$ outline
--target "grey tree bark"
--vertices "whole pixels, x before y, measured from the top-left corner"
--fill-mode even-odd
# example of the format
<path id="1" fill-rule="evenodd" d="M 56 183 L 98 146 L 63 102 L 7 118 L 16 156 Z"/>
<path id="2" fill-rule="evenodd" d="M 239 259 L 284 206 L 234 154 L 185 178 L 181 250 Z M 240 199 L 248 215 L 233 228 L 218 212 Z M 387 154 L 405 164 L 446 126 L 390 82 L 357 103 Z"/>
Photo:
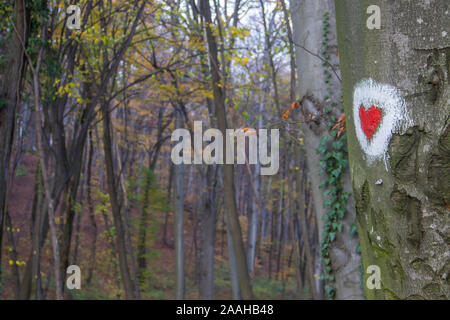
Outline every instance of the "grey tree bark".
<path id="1" fill-rule="evenodd" d="M 218 180 L 218 175 L 219 167 L 216 165 L 207 165 L 204 171 L 204 184 L 207 189 L 204 194 L 203 199 L 203 206 L 200 219 L 201 221 L 201 229 L 200 268 L 199 291 L 201 299 L 210 300 L 214 299 L 215 292 L 214 279 L 214 267 L 217 217 L 218 213 L 216 188 Z M 208 109 L 210 120 L 210 126 L 216 126 L 215 107 L 212 99 L 206 98 L 206 104 Z M 206 63 L 203 66 L 205 77 L 208 73 L 208 67 Z"/>
<path id="2" fill-rule="evenodd" d="M 365 285 L 365 295 L 372 299 L 450 299 L 449 275 L 450 269 L 450 205 L 450 88 L 449 84 L 450 68 L 450 3 L 444 0 L 428 1 L 369 1 L 341 0 L 336 2 L 336 12 L 344 98 L 347 121 L 349 156 L 364 270 L 373 265 L 379 266 L 381 279 L 380 289 Z M 369 78 L 380 84 L 392 86 L 401 103 L 391 103 L 396 107 L 402 107 L 403 111 L 392 120 L 402 127 L 386 128 L 388 115 L 392 108 L 382 109 L 381 119 L 372 138 L 386 130 L 385 148 L 380 158 L 372 160 L 368 154 L 369 149 L 361 147 L 361 134 L 355 134 L 363 122 L 360 112 L 353 115 L 359 99 L 353 92 L 362 79 Z M 370 4 L 376 4 L 380 7 L 381 29 L 368 29 L 366 22 L 370 15 L 366 13 Z M 378 101 L 380 97 L 367 93 L 374 106 L 380 107 L 386 102 Z"/>
<path id="3" fill-rule="evenodd" d="M 254 272 L 255 259 L 256 249 L 256 245 L 258 230 L 260 212 L 261 208 L 260 201 L 260 164 L 255 165 L 252 172 L 250 165 L 247 163 L 248 172 L 249 176 L 248 193 L 248 205 L 247 209 L 248 213 L 247 243 L 247 262 L 252 281 L 253 280 Z"/>
<path id="4" fill-rule="evenodd" d="M 176 260 L 175 271 L 175 296 L 178 301 L 184 299 L 185 289 L 184 260 L 184 186 L 184 164 L 182 163 L 174 166 L 174 227 L 175 249 L 175 256 Z M 176 110 L 176 128 L 183 128 L 183 114 L 181 108 Z"/>
<path id="5" fill-rule="evenodd" d="M 211 165 L 206 168 L 206 174 L 205 181 L 208 189 L 205 193 L 204 198 L 204 206 L 202 210 L 201 240 L 200 267 L 200 295 L 202 299 L 207 299 L 209 300 L 214 299 L 214 266 L 215 248 L 216 228 L 217 212 L 215 187 L 216 185 L 217 172 L 216 167 Z"/>
<path id="6" fill-rule="evenodd" d="M 330 102 L 325 97 L 330 96 L 331 101 L 340 101 L 339 60 L 336 39 L 336 26 L 334 18 L 334 4 L 332 0 L 321 1 L 291 0 L 291 10 L 299 87 L 298 90 L 299 98 L 302 102 L 301 110 L 305 118 L 310 114 L 317 116 L 316 121 L 309 122 L 302 125 L 304 149 L 307 161 L 308 175 L 312 190 L 314 207 L 319 229 L 319 237 L 322 242 L 323 218 L 325 211 L 323 204 L 326 199 L 323 195 L 323 190 L 318 187 L 323 179 L 320 173 L 320 158 L 316 151 L 322 137 L 329 136 L 326 124 L 318 115 L 324 111 L 324 105 Z M 352 237 L 349 233 L 350 226 L 355 220 L 355 212 L 352 197 L 350 197 L 347 204 L 347 212 L 342 222 L 343 226 L 342 232 L 338 233 L 330 248 L 331 265 L 335 276 L 336 299 L 359 299 L 363 298 L 360 286 L 360 257 L 356 252 L 358 241 L 357 237 Z M 329 11 L 329 37 L 328 52 L 330 56 L 330 63 L 329 68 L 332 75 L 330 81 L 331 95 L 327 91 L 322 64 L 323 60 L 319 56 L 322 48 L 323 16 L 325 11 Z M 351 191 L 349 172 L 343 173 L 344 181 L 344 191 Z"/>
<path id="7" fill-rule="evenodd" d="M 247 185 L 248 199 L 247 214 L 248 218 L 247 239 L 247 262 L 251 279 L 253 282 L 254 276 L 255 260 L 256 256 L 257 240 L 260 216 L 262 215 L 261 200 L 261 167 L 260 163 L 251 166 L 246 158 L 246 166 L 249 180 Z M 263 113 L 264 103 L 258 103 L 258 114 L 262 115 Z M 258 123 L 258 128 L 263 128 L 263 117 L 261 116 L 257 119 Z"/>
<path id="8" fill-rule="evenodd" d="M 242 300 L 242 295 L 239 283 L 239 279 L 238 274 L 236 258 L 233 244 L 233 240 L 232 238 L 228 219 L 229 219 L 227 215 L 225 215 L 225 219 L 227 228 L 227 242 L 229 257 L 229 263 L 231 279 L 232 289 L 232 296 L 233 300 Z"/>

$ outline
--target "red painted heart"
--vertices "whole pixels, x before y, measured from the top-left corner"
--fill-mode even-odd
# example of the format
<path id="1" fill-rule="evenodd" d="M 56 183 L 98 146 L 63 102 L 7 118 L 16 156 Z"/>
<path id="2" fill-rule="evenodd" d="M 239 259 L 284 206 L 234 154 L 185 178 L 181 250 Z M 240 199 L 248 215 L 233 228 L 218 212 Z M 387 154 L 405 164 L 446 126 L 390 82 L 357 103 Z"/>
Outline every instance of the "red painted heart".
<path id="1" fill-rule="evenodd" d="M 381 114 L 382 116 L 381 110 L 377 107 L 373 105 L 367 111 L 362 103 L 359 109 L 359 113 L 361 122 L 361 127 L 367 138 L 368 139 L 370 140 L 378 127 L 379 124 L 381 120 Z"/>

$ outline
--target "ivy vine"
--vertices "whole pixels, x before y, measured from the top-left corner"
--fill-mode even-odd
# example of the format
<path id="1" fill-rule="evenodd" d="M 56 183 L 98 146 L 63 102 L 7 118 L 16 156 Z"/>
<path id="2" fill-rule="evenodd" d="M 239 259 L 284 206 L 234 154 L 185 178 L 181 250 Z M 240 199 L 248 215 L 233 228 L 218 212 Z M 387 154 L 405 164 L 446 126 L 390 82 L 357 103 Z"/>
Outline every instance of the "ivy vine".
<path id="1" fill-rule="evenodd" d="M 322 64 L 327 93 L 325 97 L 325 111 L 327 124 L 327 128 L 330 133 L 330 137 L 326 136 L 322 137 L 316 152 L 320 155 L 320 173 L 324 178 L 320 185 L 323 190 L 323 194 L 326 199 L 323 204 L 326 211 L 322 218 L 325 222 L 320 246 L 323 266 L 323 272 L 321 279 L 325 281 L 325 293 L 329 299 L 333 299 L 336 293 L 335 282 L 335 276 L 332 269 L 329 249 L 331 244 L 336 238 L 337 233 L 342 231 L 343 227 L 342 220 L 345 216 L 347 203 L 350 193 L 345 191 L 343 187 L 343 174 L 348 166 L 348 151 L 346 141 L 346 133 L 338 134 L 338 130 L 335 130 L 333 125 L 337 120 L 335 116 L 330 113 L 335 108 L 339 108 L 342 113 L 342 107 L 343 103 L 342 99 L 337 103 L 332 101 L 333 90 L 330 81 L 332 75 L 328 68 L 330 62 L 329 45 L 329 29 L 330 23 L 328 10 L 323 13 L 323 37 L 321 55 L 324 60 Z M 357 234 L 356 224 L 352 224 L 350 228 L 350 235 Z"/>

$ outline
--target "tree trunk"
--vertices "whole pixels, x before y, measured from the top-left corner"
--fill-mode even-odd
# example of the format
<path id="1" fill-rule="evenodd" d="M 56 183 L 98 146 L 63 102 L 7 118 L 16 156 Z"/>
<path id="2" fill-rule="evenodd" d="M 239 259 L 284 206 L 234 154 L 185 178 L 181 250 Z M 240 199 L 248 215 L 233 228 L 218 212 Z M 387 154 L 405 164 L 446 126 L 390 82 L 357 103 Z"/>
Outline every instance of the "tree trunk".
<path id="1" fill-rule="evenodd" d="M 323 106 L 331 105 L 331 101 L 340 101 L 340 82 L 337 73 L 339 60 L 336 48 L 336 39 L 334 15 L 334 4 L 332 0 L 322 1 L 291 0 L 291 7 L 298 72 L 299 92 L 299 99 L 307 102 L 302 104 L 303 117 L 307 118 L 310 114 L 317 115 L 325 112 Z M 360 285 L 360 257 L 356 252 L 358 238 L 349 234 L 350 227 L 355 220 L 355 213 L 351 197 L 347 200 L 345 217 L 341 220 L 342 226 L 342 231 L 337 233 L 335 240 L 330 244 L 329 253 L 331 261 L 332 274 L 336 277 L 333 285 L 336 289 L 335 299 L 362 299 L 362 292 Z M 326 212 L 323 204 L 327 198 L 323 194 L 324 190 L 319 187 L 324 178 L 320 173 L 320 157 L 317 151 L 320 141 L 324 137 L 330 137 L 326 122 L 320 116 L 317 121 L 302 124 L 303 141 L 308 170 L 308 178 L 310 182 L 313 196 L 313 207 L 318 225 L 320 242 L 324 241 L 324 222 L 322 218 Z M 323 18 L 326 10 L 329 14 L 329 36 L 327 53 L 330 57 L 330 62 L 326 65 L 331 75 L 328 83 L 323 71 L 324 59 L 320 57 L 320 51 L 324 49 L 323 40 L 324 23 Z M 341 174 L 343 179 L 342 186 L 344 192 L 351 192 L 351 187 L 347 182 L 349 178 L 348 169 Z M 333 113 L 339 111 L 334 108 Z"/>
<path id="2" fill-rule="evenodd" d="M 315 284 L 314 277 L 314 269 L 313 265 L 314 265 L 312 252 L 309 237 L 307 218 L 306 216 L 308 211 L 307 209 L 304 188 L 305 183 L 304 182 L 305 177 L 302 171 L 297 170 L 296 175 L 296 191 L 298 199 L 298 204 L 301 227 L 301 230 L 306 259 L 306 275 L 308 278 L 309 284 L 309 288 L 311 295 L 313 299 L 318 299 L 319 297 Z M 296 163 L 300 166 L 305 163 L 301 150 L 297 147 L 295 151 L 295 157 Z M 308 203 L 308 207 L 311 207 L 312 203 Z"/>
<path id="3" fill-rule="evenodd" d="M 297 209 L 295 205 L 294 193 L 290 193 L 289 201 L 289 205 L 291 209 L 292 214 L 291 215 L 291 221 L 288 222 L 289 231 L 293 248 L 293 256 L 295 273 L 296 287 L 296 291 L 299 299 L 303 299 L 303 294 L 304 286 L 301 275 L 301 259 L 300 255 L 301 253 L 299 249 L 298 243 L 300 242 L 300 237 L 297 236 L 296 231 L 296 225 Z M 291 184 L 290 189 L 295 191 L 295 187 L 294 180 L 295 182 L 295 177 L 291 179 Z"/>
<path id="4" fill-rule="evenodd" d="M 235 195 L 234 168 L 233 164 L 222 164 L 223 172 L 224 198 L 224 205 L 228 219 L 236 261 L 240 288 L 244 299 L 252 299 L 253 295 L 248 270 L 244 244 L 242 237 L 242 233 L 237 211 Z M 226 137 L 227 122 L 226 117 L 225 97 L 223 89 L 220 86 L 221 82 L 220 69 L 218 58 L 217 42 L 212 32 L 212 25 L 211 12 L 208 0 L 201 0 L 201 10 L 207 24 L 206 29 L 206 33 L 209 51 L 210 65 L 214 97 L 215 104 L 219 129 L 222 133 L 223 137 Z M 223 155 L 226 155 L 224 143 L 224 148 Z"/>
<path id="5" fill-rule="evenodd" d="M 98 232 L 96 220 L 95 215 L 95 209 L 92 197 L 92 165 L 94 153 L 94 144 L 92 134 L 90 130 L 89 135 L 89 149 L 88 153 L 87 174 L 86 181 L 87 193 L 86 191 L 87 199 L 87 203 L 89 215 L 89 219 L 92 230 L 92 237 L 90 248 L 90 253 L 88 266 L 89 266 L 88 274 L 86 282 L 90 284 L 92 280 L 93 274 L 95 268 L 96 254 L 97 232 Z"/>
<path id="6" fill-rule="evenodd" d="M 205 192 L 203 213 L 202 215 L 201 238 L 200 287 L 200 295 L 202 299 L 210 300 L 214 299 L 214 263 L 215 249 L 216 227 L 217 212 L 215 187 L 217 174 L 216 173 L 216 167 L 209 165 L 206 171 L 206 185 L 208 190 Z"/>
<path id="7" fill-rule="evenodd" d="M 172 197 L 173 174 L 174 170 L 174 165 L 172 162 L 168 165 L 170 166 L 169 171 L 169 178 L 167 192 L 167 201 L 170 202 Z M 168 240 L 167 237 L 167 230 L 169 219 L 169 210 L 166 210 L 164 220 L 163 233 L 162 237 L 162 241 L 165 246 L 169 246 Z"/>
<path id="8" fill-rule="evenodd" d="M 185 255 L 184 244 L 184 164 L 182 163 L 174 166 L 174 227 L 175 249 L 175 259 L 176 263 L 175 268 L 175 296 L 178 301 L 184 299 L 185 291 L 185 274 L 184 267 L 185 263 L 184 259 Z M 176 110 L 176 128 L 183 128 L 183 114 L 181 108 Z"/>
<path id="9" fill-rule="evenodd" d="M 127 299 L 133 299 L 135 296 L 135 290 L 134 290 L 127 259 L 127 254 L 125 240 L 125 234 L 118 196 L 118 188 L 114 165 L 115 162 L 113 158 L 110 116 L 107 104 L 103 103 L 102 108 L 103 121 L 104 125 L 103 132 L 103 139 L 105 159 L 105 163 L 107 175 L 107 185 L 113 216 L 114 225 L 116 229 L 116 244 L 119 257 L 119 263 L 122 279 L 124 285 L 125 293 Z"/>
<path id="10" fill-rule="evenodd" d="M 214 266 L 215 252 L 216 232 L 217 214 L 218 210 L 217 206 L 216 187 L 218 179 L 218 165 L 207 165 L 205 181 L 206 190 L 205 194 L 201 219 L 201 226 L 200 279 L 199 289 L 201 298 L 210 300 L 214 299 L 215 290 L 214 283 Z M 210 126 L 216 126 L 215 115 L 215 107 L 211 98 L 206 98 L 206 104 L 208 109 L 210 120 Z M 205 59 L 205 62 L 201 65 L 206 79 L 208 72 L 208 66 Z"/>
<path id="11" fill-rule="evenodd" d="M 162 137 L 163 131 L 167 127 L 163 125 L 163 117 L 164 109 L 160 108 L 158 115 L 158 120 L 157 141 L 151 152 L 149 152 L 148 159 L 148 167 L 144 171 L 144 181 L 142 193 L 143 193 L 142 202 L 142 207 L 138 230 L 139 230 L 138 238 L 137 259 L 139 281 L 142 282 L 145 278 L 145 271 L 147 267 L 147 260 L 146 256 L 147 252 L 146 246 L 147 242 L 148 216 L 150 211 L 150 197 L 152 184 L 154 183 L 154 172 L 160 151 L 164 141 Z M 165 228 L 163 239 L 166 240 L 166 230 Z"/>
<path id="12" fill-rule="evenodd" d="M 378 1 L 381 8 L 381 29 L 368 29 L 366 22 L 371 15 L 367 13 L 368 1 L 336 0 L 339 48 L 343 78 L 343 89 L 347 124 L 350 168 L 356 207 L 364 270 L 373 265 L 380 267 L 381 284 L 378 290 L 371 281 L 369 286 L 365 285 L 365 295 L 371 299 L 449 299 L 450 245 L 449 231 L 450 221 L 450 90 L 449 82 L 450 70 L 450 18 L 448 1 Z M 369 120 L 375 125 L 372 129 L 366 125 Z"/>
<path id="13" fill-rule="evenodd" d="M 260 211 L 259 193 L 260 179 L 260 164 L 255 164 L 253 172 L 247 160 L 246 164 L 248 171 L 248 204 L 247 208 L 248 214 L 247 246 L 247 256 L 249 273 L 253 282 L 257 237 L 259 221 Z"/>
<path id="14" fill-rule="evenodd" d="M 226 229 L 227 238 L 227 242 L 229 257 L 229 263 L 231 279 L 232 287 L 232 299 L 235 300 L 242 300 L 242 293 L 240 288 L 239 281 L 237 266 L 235 253 L 233 245 L 233 241 L 230 230 L 228 219 L 229 219 L 227 215 L 225 216 L 227 231 Z"/>

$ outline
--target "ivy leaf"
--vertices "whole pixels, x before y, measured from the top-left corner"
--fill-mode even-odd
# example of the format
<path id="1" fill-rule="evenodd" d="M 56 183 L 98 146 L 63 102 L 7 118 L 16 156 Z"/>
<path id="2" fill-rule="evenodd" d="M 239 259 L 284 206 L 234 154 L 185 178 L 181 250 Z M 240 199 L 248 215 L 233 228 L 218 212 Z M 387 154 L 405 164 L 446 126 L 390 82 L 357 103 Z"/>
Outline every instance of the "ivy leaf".
<path id="1" fill-rule="evenodd" d="M 354 222 L 353 225 L 352 223 L 349 230 L 349 234 L 352 236 L 356 234 L 358 232 L 357 227 Z"/>
<path id="2" fill-rule="evenodd" d="M 332 145 L 334 150 L 339 151 L 343 146 L 343 142 L 338 140 L 338 141 L 333 142 Z"/>
<path id="3" fill-rule="evenodd" d="M 334 232 L 330 232 L 329 235 L 330 242 L 333 242 L 336 236 L 336 233 Z"/>
<path id="4" fill-rule="evenodd" d="M 333 299 L 335 294 L 336 288 L 335 288 L 332 286 L 327 284 L 324 288 L 327 295 L 329 299 Z"/>

